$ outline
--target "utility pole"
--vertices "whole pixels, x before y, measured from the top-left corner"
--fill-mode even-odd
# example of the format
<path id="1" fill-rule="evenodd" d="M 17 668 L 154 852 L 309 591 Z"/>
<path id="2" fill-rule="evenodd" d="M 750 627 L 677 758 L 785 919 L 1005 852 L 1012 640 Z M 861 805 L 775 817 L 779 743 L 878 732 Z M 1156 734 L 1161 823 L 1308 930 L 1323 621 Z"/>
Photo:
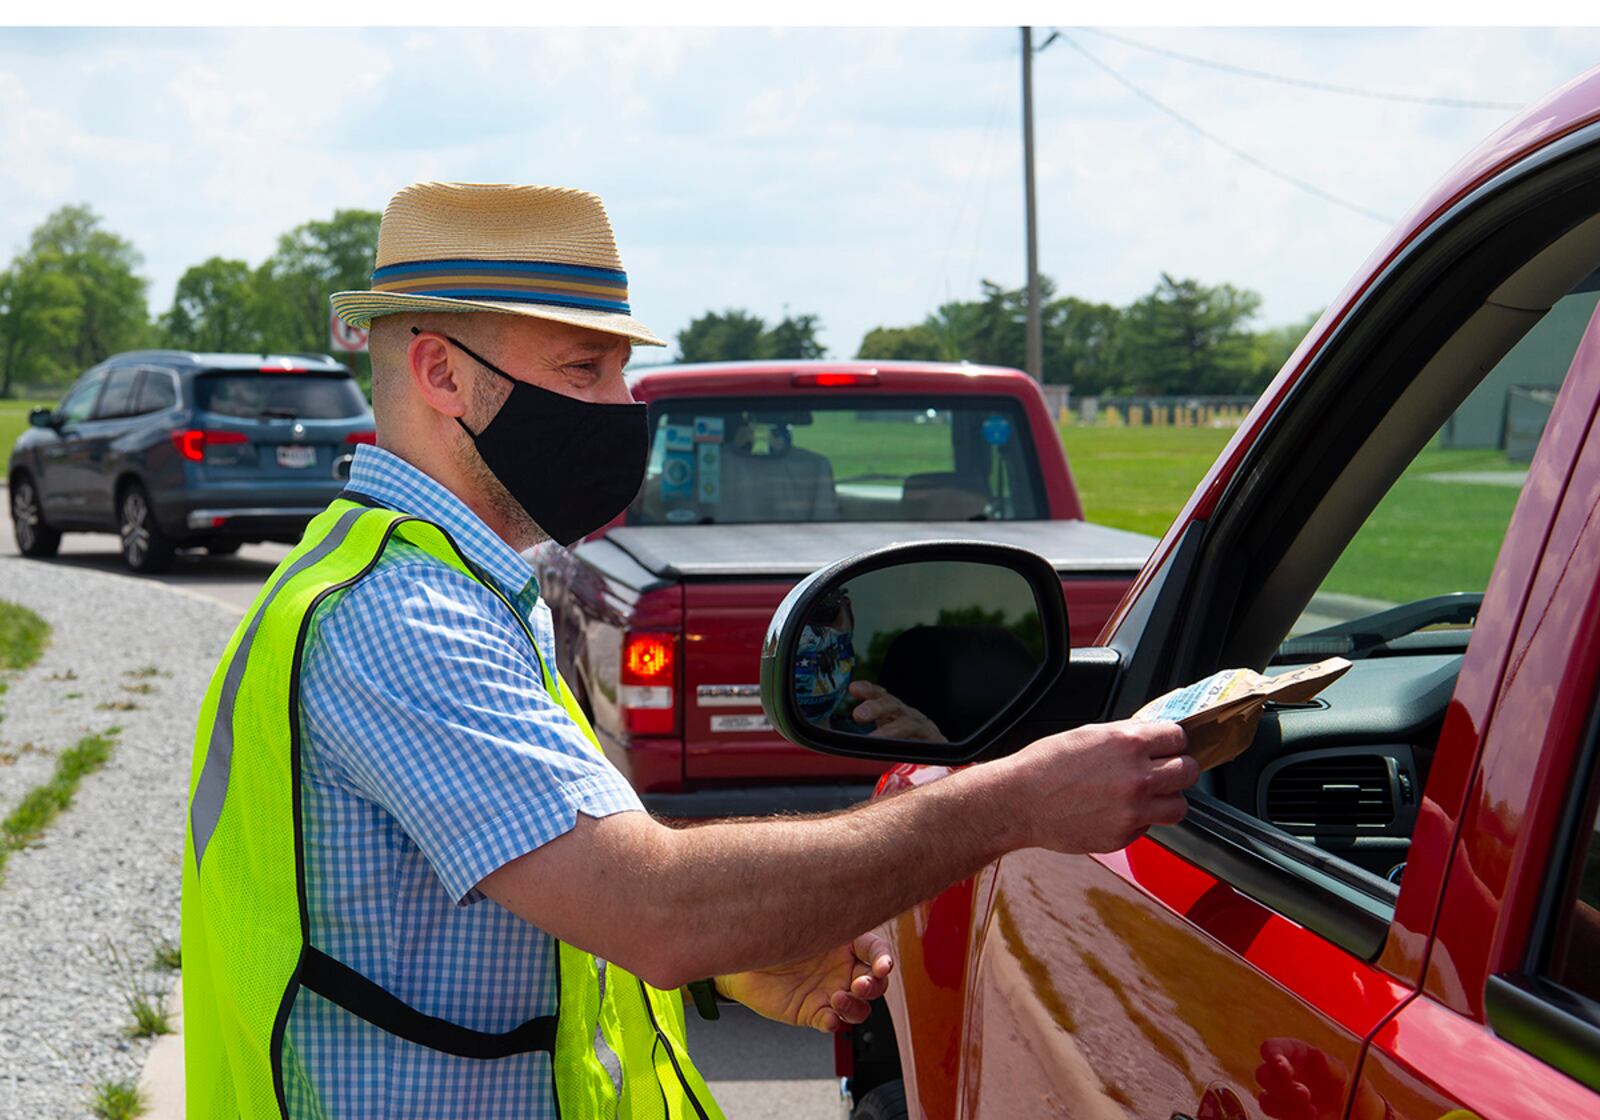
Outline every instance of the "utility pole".
<path id="1" fill-rule="evenodd" d="M 1026 373 L 1042 384 L 1042 330 L 1038 263 L 1032 92 L 1032 61 L 1034 53 L 1031 27 L 1024 25 L 1021 29 L 1023 118 L 1027 276 Z"/>

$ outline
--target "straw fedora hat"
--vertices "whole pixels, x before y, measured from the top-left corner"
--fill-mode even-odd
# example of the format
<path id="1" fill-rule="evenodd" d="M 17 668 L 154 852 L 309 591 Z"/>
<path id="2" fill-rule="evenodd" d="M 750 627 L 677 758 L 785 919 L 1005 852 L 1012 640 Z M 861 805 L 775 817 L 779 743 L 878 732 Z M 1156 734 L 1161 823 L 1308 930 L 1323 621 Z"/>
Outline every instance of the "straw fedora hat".
<path id="1" fill-rule="evenodd" d="M 334 311 L 351 327 L 366 328 L 375 317 L 402 312 L 502 312 L 552 320 L 627 337 L 641 344 L 666 345 L 648 328 L 631 316 L 626 279 L 606 212 L 598 195 L 571 188 L 491 184 L 424 182 L 405 187 L 392 197 L 382 217 L 371 291 L 341 291 L 330 296 Z"/>

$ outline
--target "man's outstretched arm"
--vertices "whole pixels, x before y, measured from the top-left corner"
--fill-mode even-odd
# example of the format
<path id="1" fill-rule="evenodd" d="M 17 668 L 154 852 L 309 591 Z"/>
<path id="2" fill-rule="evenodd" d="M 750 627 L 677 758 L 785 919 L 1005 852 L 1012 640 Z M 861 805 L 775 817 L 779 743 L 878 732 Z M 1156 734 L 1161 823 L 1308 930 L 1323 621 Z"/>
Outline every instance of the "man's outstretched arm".
<path id="1" fill-rule="evenodd" d="M 500 867 L 478 885 L 487 896 L 549 933 L 632 971 L 657 987 L 673 988 L 698 978 L 780 965 L 835 948 L 1014 849 L 1037 846 L 1065 852 L 1115 851 L 1155 824 L 1177 822 L 1187 806 L 1181 794 L 1199 775 L 1176 724 L 1128 722 L 1087 727 L 1044 739 L 1008 758 L 958 771 L 939 781 L 838 813 L 815 817 L 722 821 L 675 830 L 635 811 L 596 819 L 582 815 L 568 833 Z"/>

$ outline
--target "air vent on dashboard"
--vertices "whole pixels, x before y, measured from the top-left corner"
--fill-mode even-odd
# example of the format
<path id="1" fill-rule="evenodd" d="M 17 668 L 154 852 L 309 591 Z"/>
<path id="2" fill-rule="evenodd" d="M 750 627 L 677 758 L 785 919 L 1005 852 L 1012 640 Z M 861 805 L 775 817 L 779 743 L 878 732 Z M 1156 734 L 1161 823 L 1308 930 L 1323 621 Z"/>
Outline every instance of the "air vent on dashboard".
<path id="1" fill-rule="evenodd" d="M 1373 754 L 1329 755 L 1283 765 L 1268 777 L 1265 801 L 1266 815 L 1272 824 L 1287 830 L 1328 829 L 1378 832 L 1390 826 L 1395 819 L 1393 762 L 1387 757 Z"/>

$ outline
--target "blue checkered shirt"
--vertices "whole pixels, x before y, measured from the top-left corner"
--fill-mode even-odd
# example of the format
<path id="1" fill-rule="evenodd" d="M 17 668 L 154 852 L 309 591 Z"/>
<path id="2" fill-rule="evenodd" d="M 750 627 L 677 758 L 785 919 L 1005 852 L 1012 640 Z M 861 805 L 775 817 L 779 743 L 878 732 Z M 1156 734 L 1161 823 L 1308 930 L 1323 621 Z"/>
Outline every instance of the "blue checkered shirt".
<path id="1" fill-rule="evenodd" d="M 557 963 L 554 940 L 481 894 L 476 886 L 489 872 L 567 832 L 580 812 L 595 817 L 642 807 L 625 778 L 592 748 L 547 689 L 525 635 L 491 590 L 402 542 L 394 542 L 370 575 L 319 606 L 301 673 L 301 804 L 311 942 L 424 1013 L 484 1032 L 502 1032 L 557 1009 Z M 555 1118 L 548 1054 L 534 1053 L 487 1061 L 455 1057 L 400 1040 L 302 988 L 289 1017 L 284 1053 L 285 1095 L 294 1119 Z M 450 492 L 396 455 L 363 445 L 353 459 L 349 486 L 388 507 L 432 521 L 448 531 L 474 566 L 524 612 L 543 655 L 554 670 L 553 628 L 530 565 Z"/>

